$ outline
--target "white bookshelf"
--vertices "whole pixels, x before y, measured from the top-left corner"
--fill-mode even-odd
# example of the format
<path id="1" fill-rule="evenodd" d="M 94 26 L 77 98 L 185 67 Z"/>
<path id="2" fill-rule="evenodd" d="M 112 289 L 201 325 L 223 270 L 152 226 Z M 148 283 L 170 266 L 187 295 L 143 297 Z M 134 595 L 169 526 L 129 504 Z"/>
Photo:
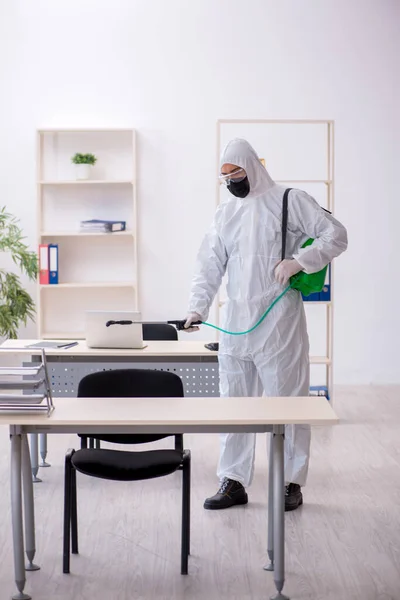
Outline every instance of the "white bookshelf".
<path id="1" fill-rule="evenodd" d="M 59 186 L 64 185 L 101 185 L 124 184 L 129 184 L 133 185 L 135 182 L 128 180 L 116 180 L 118 179 L 112 180 L 91 179 L 89 180 L 66 180 L 62 181 L 52 180 L 44 180 L 37 182 L 41 185 L 55 185 Z"/>
<path id="2" fill-rule="evenodd" d="M 78 282 L 60 283 L 56 285 L 48 284 L 44 284 L 40 286 L 43 288 L 47 288 L 52 291 L 69 288 L 112 288 L 116 287 L 121 288 L 125 287 L 129 288 L 132 287 L 132 283 L 128 281 L 129 282 Z"/>
<path id="3" fill-rule="evenodd" d="M 330 120 L 262 120 L 222 119 L 217 122 L 217 169 L 219 174 L 219 162 L 222 149 L 229 140 L 238 137 L 246 138 L 257 150 L 277 184 L 303 189 L 316 199 L 321 206 L 333 212 L 334 208 L 334 122 Z M 333 265 L 330 266 L 331 289 L 329 301 L 304 301 L 310 335 L 311 349 L 310 362 L 312 366 L 311 375 L 311 383 L 317 385 L 326 385 L 331 398 L 333 393 L 333 312 L 334 306 Z M 225 302 L 226 293 L 222 287 L 222 292 L 216 300 L 216 322 L 219 323 Z M 227 190 L 217 182 L 216 193 L 216 201 L 218 206 Z"/>
<path id="4" fill-rule="evenodd" d="M 53 232 L 45 231 L 40 233 L 41 238 L 52 237 L 56 236 L 59 237 L 100 237 L 107 238 L 132 236 L 134 235 L 132 231 L 124 231 L 111 233 L 95 232 L 84 232 L 74 231 L 76 232 L 61 231 Z"/>
<path id="5" fill-rule="evenodd" d="M 55 243 L 59 248 L 59 284 L 38 285 L 38 303 L 37 320 L 39 337 L 45 339 L 82 339 L 84 335 L 84 316 L 86 310 L 138 310 L 137 224 L 136 169 L 136 138 L 134 129 L 40 129 L 37 133 L 37 220 L 38 244 Z M 121 220 L 126 222 L 126 231 L 113 233 L 79 232 L 80 221 L 90 219 Z M 98 159 L 88 180 L 77 180 L 71 158 L 76 152 L 93 153 Z"/>

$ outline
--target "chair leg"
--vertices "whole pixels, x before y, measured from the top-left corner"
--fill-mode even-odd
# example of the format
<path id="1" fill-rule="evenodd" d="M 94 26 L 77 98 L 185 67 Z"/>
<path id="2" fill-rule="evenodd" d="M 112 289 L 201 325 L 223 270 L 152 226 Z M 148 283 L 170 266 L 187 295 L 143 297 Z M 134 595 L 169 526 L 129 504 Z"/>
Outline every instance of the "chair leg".
<path id="1" fill-rule="evenodd" d="M 77 496 L 76 473 L 76 469 L 71 464 L 71 536 L 72 554 L 78 554 L 78 527 L 77 504 Z"/>
<path id="2" fill-rule="evenodd" d="M 63 573 L 70 573 L 70 540 L 71 518 L 71 476 L 72 464 L 71 460 L 74 453 L 74 449 L 68 449 L 65 459 L 64 488 L 64 516 L 63 539 Z"/>
<path id="3" fill-rule="evenodd" d="M 183 442 L 183 435 L 181 434 L 176 434 L 175 437 L 175 450 L 182 452 L 184 451 Z"/>
<path id="4" fill-rule="evenodd" d="M 89 448 L 94 449 L 92 448 L 100 449 L 101 447 L 101 442 L 100 440 L 96 440 L 92 438 L 82 437 L 81 440 L 81 449 L 87 449 L 88 447 L 88 440 L 89 442 Z"/>
<path id="5" fill-rule="evenodd" d="M 181 575 L 188 575 L 188 559 L 190 552 L 190 503 L 191 471 L 191 458 L 190 451 L 185 451 L 183 456 L 182 479 L 183 477 L 182 486 L 182 527 L 181 536 L 182 534 L 181 543 Z"/>
<path id="6" fill-rule="evenodd" d="M 188 471 L 188 488 L 187 492 L 188 496 L 188 507 L 187 528 L 187 551 L 188 557 L 191 553 L 191 458 L 190 451 L 189 450 Z"/>

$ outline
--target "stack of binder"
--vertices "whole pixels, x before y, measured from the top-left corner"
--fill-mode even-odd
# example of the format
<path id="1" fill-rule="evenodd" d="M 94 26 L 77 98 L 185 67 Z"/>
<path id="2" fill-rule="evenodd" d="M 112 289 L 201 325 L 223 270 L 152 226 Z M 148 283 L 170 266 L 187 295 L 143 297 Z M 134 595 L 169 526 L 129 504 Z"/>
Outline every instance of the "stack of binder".
<path id="1" fill-rule="evenodd" d="M 81 232 L 88 232 L 109 233 L 116 232 L 125 231 L 126 227 L 126 221 L 112 221 L 102 220 L 92 219 L 94 220 L 81 221 L 80 226 Z"/>
<path id="2" fill-rule="evenodd" d="M 41 285 L 54 284 L 59 284 L 58 249 L 58 244 L 40 244 L 39 249 L 39 281 Z"/>

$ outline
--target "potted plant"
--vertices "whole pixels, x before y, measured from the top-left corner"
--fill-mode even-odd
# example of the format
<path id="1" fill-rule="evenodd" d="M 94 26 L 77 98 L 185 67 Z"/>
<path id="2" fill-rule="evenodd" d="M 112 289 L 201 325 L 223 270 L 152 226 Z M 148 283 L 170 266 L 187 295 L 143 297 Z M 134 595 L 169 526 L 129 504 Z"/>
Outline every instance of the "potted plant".
<path id="1" fill-rule="evenodd" d="M 91 173 L 91 169 L 95 164 L 98 158 L 94 155 L 89 153 L 85 154 L 80 153 L 76 153 L 72 158 L 72 163 L 76 165 L 76 176 L 77 180 L 85 180 L 90 178 Z"/>
<path id="2" fill-rule="evenodd" d="M 34 320 L 35 306 L 30 294 L 22 287 L 18 274 L 8 272 L 4 269 L 0 269 L 0 336 L 7 338 L 18 338 L 18 327 L 22 324 L 26 325 L 28 318 Z M 28 246 L 23 242 L 24 238 L 16 218 L 6 212 L 5 206 L 0 211 L 0 251 L 10 253 L 13 261 L 19 268 L 21 272 L 27 275 L 30 280 L 36 280 L 38 272 L 38 261 L 36 252 L 29 251 Z"/>

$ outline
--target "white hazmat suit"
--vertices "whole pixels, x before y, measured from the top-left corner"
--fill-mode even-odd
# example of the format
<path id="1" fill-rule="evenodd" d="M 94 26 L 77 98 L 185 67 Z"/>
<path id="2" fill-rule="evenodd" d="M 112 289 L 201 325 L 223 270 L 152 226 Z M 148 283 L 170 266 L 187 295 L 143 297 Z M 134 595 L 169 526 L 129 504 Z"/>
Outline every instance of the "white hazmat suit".
<path id="1" fill-rule="evenodd" d="M 200 315 L 201 320 L 206 321 L 212 303 L 226 271 L 228 301 L 224 308 L 223 328 L 232 331 L 246 331 L 254 325 L 277 296 L 283 291 L 283 287 L 276 281 L 274 271 L 281 258 L 281 243 L 282 201 L 285 187 L 275 184 L 261 163 L 254 149 L 244 140 L 236 139 L 228 143 L 222 155 L 221 165 L 228 163 L 244 168 L 250 184 L 250 193 L 243 199 L 233 196 L 218 207 L 212 227 L 204 239 L 199 251 L 191 291 L 189 311 Z M 239 336 L 221 334 L 219 354 L 220 395 L 225 397 L 242 396 L 261 396 L 263 392 L 268 396 L 307 396 L 309 392 L 309 344 L 302 298 L 298 291 L 291 290 L 280 300 L 260 326 L 250 334 Z M 347 234 L 345 228 L 304 191 L 292 190 L 289 195 L 286 258 L 295 258 L 306 273 L 318 272 L 347 248 Z M 236 434 L 221 434 L 218 479 L 228 478 L 239 482 L 245 487 L 249 486 L 253 478 L 256 434 Z M 305 425 L 286 426 L 285 437 L 285 481 L 303 486 L 307 478 L 310 442 L 310 427 Z M 302 244 L 309 238 L 316 239 L 311 246 L 301 249 Z"/>

